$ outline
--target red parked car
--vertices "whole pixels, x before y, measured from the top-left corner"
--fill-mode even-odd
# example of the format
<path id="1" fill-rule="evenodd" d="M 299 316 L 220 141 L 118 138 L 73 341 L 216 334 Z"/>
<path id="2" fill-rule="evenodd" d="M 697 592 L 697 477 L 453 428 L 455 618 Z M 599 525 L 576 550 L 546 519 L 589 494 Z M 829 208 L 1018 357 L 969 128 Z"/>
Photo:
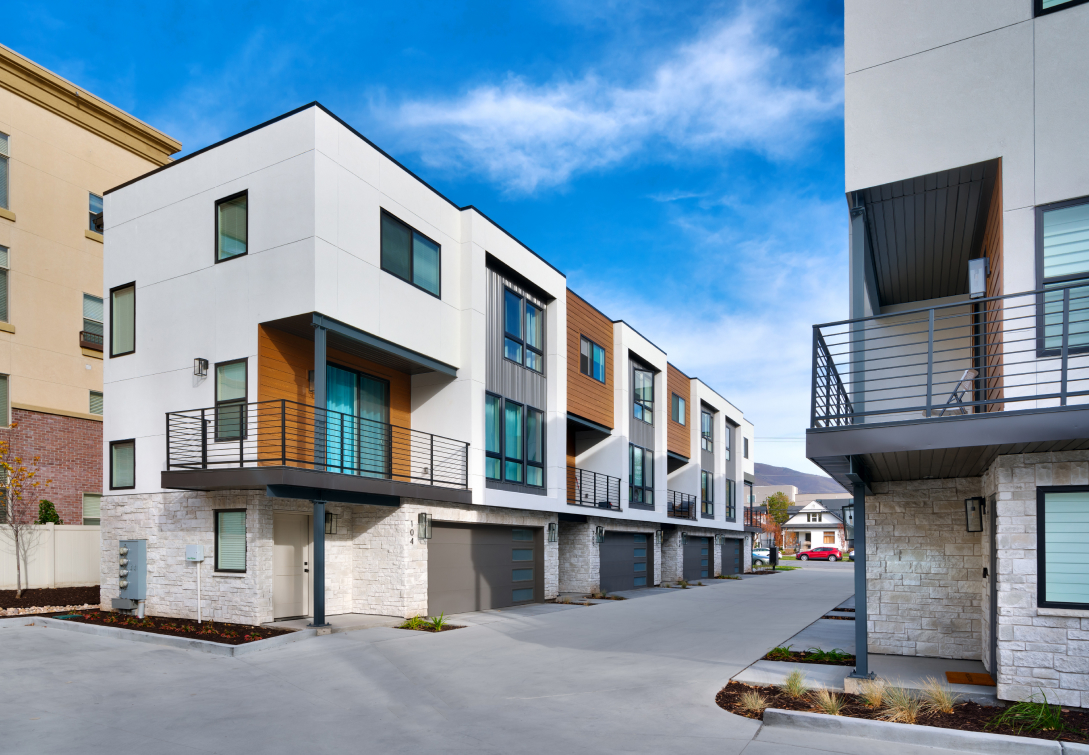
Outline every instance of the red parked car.
<path id="1" fill-rule="evenodd" d="M 843 559 L 843 553 L 838 549 L 831 546 L 822 546 L 798 553 L 796 559 L 801 561 L 818 560 L 838 561 Z"/>

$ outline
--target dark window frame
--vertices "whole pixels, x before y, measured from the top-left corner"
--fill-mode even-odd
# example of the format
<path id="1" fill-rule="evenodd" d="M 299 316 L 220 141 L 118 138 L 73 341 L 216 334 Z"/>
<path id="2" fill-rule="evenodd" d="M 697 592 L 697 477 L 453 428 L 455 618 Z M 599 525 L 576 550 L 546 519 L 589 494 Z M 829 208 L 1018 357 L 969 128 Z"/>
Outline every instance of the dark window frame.
<path id="1" fill-rule="evenodd" d="M 1046 526 L 1044 505 L 1046 493 L 1054 493 L 1089 492 L 1089 485 L 1071 485 L 1069 486 L 1043 486 L 1037 487 L 1036 529 L 1037 537 L 1037 588 L 1036 603 L 1038 607 L 1047 608 L 1061 608 L 1077 610 L 1089 610 L 1089 603 L 1069 603 L 1045 600 L 1046 590 L 1046 569 L 1045 534 Z"/>
<path id="2" fill-rule="evenodd" d="M 750 448 L 749 439 L 746 435 L 743 439 L 743 459 L 750 459 Z"/>
<path id="3" fill-rule="evenodd" d="M 219 515 L 222 513 L 248 513 L 246 508 L 233 508 L 229 509 L 213 509 L 214 531 L 213 553 L 214 561 L 214 571 L 225 573 L 246 573 L 248 568 L 248 524 L 246 527 L 246 534 L 243 539 L 244 547 L 244 560 L 246 564 L 246 568 L 240 569 L 231 569 L 221 568 L 219 562 L 219 541 L 220 519 Z"/>
<path id="4" fill-rule="evenodd" d="M 110 326 L 109 339 L 110 358 L 126 356 L 135 353 L 136 349 L 136 322 L 137 318 L 136 307 L 136 281 L 114 287 L 109 290 L 109 322 Z M 114 296 L 116 292 L 132 287 L 133 291 L 133 348 L 127 352 L 115 353 L 114 346 L 115 318 L 114 315 Z"/>
<path id="5" fill-rule="evenodd" d="M 135 438 L 109 441 L 109 485 L 111 490 L 126 490 L 135 489 L 136 471 Z M 133 449 L 133 484 L 126 486 L 118 486 L 114 484 L 114 447 L 122 444 L 131 444 Z"/>
<path id="6" fill-rule="evenodd" d="M 248 433 L 246 409 L 248 402 L 248 356 L 239 359 L 229 360 L 215 363 L 213 369 L 214 390 L 215 394 L 214 399 L 215 433 L 214 442 L 225 442 L 243 440 L 247 438 Z M 244 394 L 241 399 L 220 400 L 219 395 L 219 388 L 218 371 L 219 367 L 241 363 L 245 365 Z M 221 406 L 230 406 L 233 405 L 241 405 L 239 423 L 241 435 L 222 435 L 220 429 Z"/>
<path id="7" fill-rule="evenodd" d="M 496 478 L 487 476 L 487 469 L 485 465 L 485 480 L 493 482 L 524 487 L 535 491 L 547 489 L 547 425 L 545 412 L 527 403 L 510 400 L 497 393 L 486 391 L 485 396 L 497 399 L 498 403 L 497 408 L 499 419 L 498 437 L 499 453 L 487 451 L 487 439 L 485 434 L 485 457 L 498 460 L 500 476 Z M 506 456 L 506 406 L 508 402 L 522 408 L 522 446 L 520 459 Z M 527 456 L 529 412 L 534 412 L 540 415 L 542 462 L 531 462 Z M 508 460 L 517 462 L 522 465 L 522 481 L 510 480 L 506 478 L 506 464 Z M 532 467 L 542 469 L 542 484 L 538 486 L 528 482 L 527 468 Z"/>
<path id="8" fill-rule="evenodd" d="M 486 396 L 485 409 L 487 402 L 487 398 L 490 397 L 497 399 L 498 434 L 497 443 L 499 450 L 498 452 L 489 451 L 487 448 L 487 436 L 488 428 L 485 426 L 485 441 L 484 445 L 486 458 L 493 458 L 497 460 L 499 464 L 499 477 L 489 477 L 487 471 L 487 461 L 485 467 L 485 479 L 499 482 L 503 482 L 504 420 L 504 410 L 503 397 L 492 392 L 486 391 Z"/>
<path id="9" fill-rule="evenodd" d="M 1036 206 L 1034 214 L 1035 220 L 1035 269 L 1037 288 L 1043 289 L 1050 285 L 1060 285 L 1082 282 L 1089 288 L 1089 271 L 1050 278 L 1044 278 L 1044 215 L 1050 211 L 1089 204 L 1089 195 Z M 1046 348 L 1045 328 L 1046 324 L 1045 301 L 1046 294 L 1037 295 L 1036 320 L 1037 325 L 1036 336 L 1037 358 L 1051 358 L 1061 355 L 1061 347 Z M 1089 353 L 1089 346 L 1068 347 L 1068 355 Z M 1084 3 L 1089 0 L 1079 0 Z"/>
<path id="10" fill-rule="evenodd" d="M 641 421 L 649 425 L 653 425 L 654 407 L 654 398 L 656 373 L 650 368 L 642 366 L 633 360 L 631 373 L 632 377 L 632 417 L 634 420 Z M 648 406 L 643 400 L 638 397 L 636 382 L 636 375 L 641 372 L 650 375 L 651 381 L 651 391 L 652 397 Z M 635 410 L 638 406 L 642 411 L 642 417 L 638 416 Z M 650 419 L 646 419 L 649 415 Z"/>
<path id="11" fill-rule="evenodd" d="M 580 333 L 580 366 L 579 370 L 580 374 L 584 375 L 602 384 L 607 384 L 607 370 L 606 363 L 607 353 L 604 347 L 601 346 L 591 339 Z M 602 362 L 603 378 L 600 380 L 593 375 L 593 357 L 595 348 L 601 350 L 602 354 Z M 582 361 L 583 357 L 582 348 L 583 343 L 589 344 L 590 352 L 587 358 L 587 370 L 582 370 Z"/>
<path id="12" fill-rule="evenodd" d="M 249 211 L 250 205 L 248 199 L 248 189 L 246 189 L 228 196 L 216 200 L 214 204 L 215 221 L 214 226 L 214 240 L 213 247 L 214 263 L 218 264 L 240 258 L 248 255 L 249 251 L 249 242 L 250 238 L 249 229 Z M 236 254 L 225 258 L 220 259 L 219 241 L 220 235 L 219 229 L 220 217 L 220 205 L 237 199 L 244 196 L 246 199 L 246 211 L 245 216 L 246 226 L 245 230 L 246 236 L 246 251 L 240 254 Z"/>
<path id="13" fill-rule="evenodd" d="M 736 521 L 736 481 L 728 477 L 725 480 L 726 489 L 725 494 L 726 498 L 724 516 L 727 521 Z"/>
<path id="14" fill-rule="evenodd" d="M 701 518 L 714 519 L 714 493 L 713 489 L 714 481 L 714 474 L 705 470 L 701 470 Z"/>
<path id="15" fill-rule="evenodd" d="M 687 427 L 686 416 L 687 418 L 687 405 L 688 401 L 684 398 L 675 393 L 671 393 L 671 409 L 670 420 L 682 426 Z M 678 402 L 684 403 L 683 411 L 678 414 L 682 418 L 679 420 L 674 416 L 677 412 Z"/>
<path id="16" fill-rule="evenodd" d="M 628 471 L 629 485 L 629 496 L 628 500 L 629 508 L 648 510 L 655 510 L 654 493 L 654 478 L 655 474 L 653 470 L 654 458 L 653 450 L 629 442 L 629 467 Z M 643 484 L 637 487 L 633 481 L 634 456 L 636 448 L 643 453 Z M 635 490 L 642 490 L 642 501 L 635 501 Z M 650 462 L 649 468 L 651 469 L 650 480 L 650 485 L 647 484 L 648 457 Z M 650 500 L 646 500 L 648 491 Z"/>
<path id="17" fill-rule="evenodd" d="M 100 204 L 103 203 L 103 196 L 92 192 L 88 192 L 89 196 L 88 198 L 89 206 L 88 204 L 89 219 L 88 230 L 95 233 L 102 235 L 104 234 L 104 210 L 97 213 L 91 212 L 91 197 L 97 198 Z"/>
<path id="18" fill-rule="evenodd" d="M 398 279 L 438 299 L 442 300 L 442 245 L 438 242 L 415 228 L 384 208 L 380 208 L 380 219 L 379 230 L 380 234 L 379 245 L 380 269 Z M 410 236 L 410 244 L 408 262 L 410 277 L 406 278 L 386 268 L 382 261 L 381 217 L 383 215 L 408 229 Z M 438 247 L 438 268 L 437 272 L 438 292 L 433 292 L 415 282 L 413 235 L 418 235 L 430 242 Z"/>
<path id="19" fill-rule="evenodd" d="M 520 293 L 509 286 L 503 285 L 503 301 L 501 307 L 501 316 L 503 337 L 502 352 L 502 358 L 507 361 L 520 366 L 540 376 L 545 374 L 545 364 L 544 351 L 547 338 L 547 327 L 545 321 L 546 305 L 540 305 L 533 301 L 524 293 Z M 507 330 L 506 303 L 508 294 L 519 300 L 519 324 L 522 332 L 519 336 Z M 529 307 L 537 310 L 541 325 L 541 344 L 539 348 L 529 344 L 527 336 L 528 332 L 527 316 Z M 520 355 L 521 361 L 514 360 L 508 357 L 506 351 L 506 340 L 517 343 L 520 348 Z M 540 358 L 541 369 L 537 370 L 527 364 L 530 350 Z"/>
<path id="20" fill-rule="evenodd" d="M 1058 6 L 1046 9 L 1043 8 L 1043 0 L 1033 0 L 1033 5 L 1034 17 L 1038 17 L 1048 15 L 1057 12 L 1089 2 L 1089 0 L 1071 0 Z"/>
<path id="21" fill-rule="evenodd" d="M 700 429 L 701 445 L 701 449 L 710 453 L 714 453 L 714 413 L 705 407 L 701 407 L 701 424 Z M 705 417 L 709 418 L 709 430 L 705 432 L 703 418 Z"/>

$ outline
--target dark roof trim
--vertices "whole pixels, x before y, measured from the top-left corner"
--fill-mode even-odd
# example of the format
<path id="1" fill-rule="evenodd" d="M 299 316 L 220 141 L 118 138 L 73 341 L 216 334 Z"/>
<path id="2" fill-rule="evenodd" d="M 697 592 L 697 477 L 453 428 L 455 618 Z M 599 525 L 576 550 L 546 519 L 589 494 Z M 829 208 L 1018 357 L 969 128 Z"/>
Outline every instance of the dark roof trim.
<path id="1" fill-rule="evenodd" d="M 612 434 L 612 430 L 606 426 L 590 421 L 572 413 L 568 412 L 567 417 L 568 420 L 587 429 L 610 435 Z"/>
<path id="2" fill-rule="evenodd" d="M 686 464 L 690 462 L 690 458 L 681 455 L 675 452 L 671 451 L 667 451 L 667 457 L 679 461 Z"/>
<path id="3" fill-rule="evenodd" d="M 565 274 L 476 207 L 472 205 L 459 206 L 445 195 L 439 191 L 319 102 L 315 100 L 307 104 L 238 133 L 180 158 L 128 181 L 106 190 L 103 195 L 112 193 L 169 168 L 184 162 L 194 157 L 309 109 L 317 107 L 407 173 L 449 204 L 460 211 L 473 210 L 518 244 L 565 278 Z"/>
<path id="4" fill-rule="evenodd" d="M 746 471 L 743 475 L 744 477 L 744 482 L 751 483 L 755 485 L 755 477 L 751 474 Z"/>
<path id="5" fill-rule="evenodd" d="M 611 318 L 586 299 L 569 287 L 568 286 L 567 291 L 575 296 L 600 315 L 612 323 L 616 322 Z"/>
<path id="6" fill-rule="evenodd" d="M 612 320 L 613 323 L 622 323 L 624 324 L 649 343 L 664 354 L 668 353 L 656 344 L 624 320 L 622 319 L 618 319 L 616 320 Z"/>
<path id="7" fill-rule="evenodd" d="M 379 350 L 395 355 L 432 371 L 452 377 L 457 377 L 457 368 L 437 360 L 360 330 L 318 313 L 314 313 L 312 322 L 315 327 L 323 327 L 345 337 Z"/>

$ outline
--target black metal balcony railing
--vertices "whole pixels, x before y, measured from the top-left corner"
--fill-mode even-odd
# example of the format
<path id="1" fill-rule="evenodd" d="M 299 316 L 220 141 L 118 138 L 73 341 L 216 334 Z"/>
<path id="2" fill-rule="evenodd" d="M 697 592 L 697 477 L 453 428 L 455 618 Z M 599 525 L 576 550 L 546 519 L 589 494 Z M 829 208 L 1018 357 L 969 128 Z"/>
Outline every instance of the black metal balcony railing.
<path id="1" fill-rule="evenodd" d="M 744 510 L 744 526 L 749 527 L 764 527 L 768 520 L 768 516 L 767 512 L 761 509 L 756 509 L 752 507 L 746 506 Z"/>
<path id="2" fill-rule="evenodd" d="M 1031 291 L 814 326 L 811 427 L 822 428 L 976 413 L 983 413 L 1089 404 L 1089 287 L 1083 282 Z"/>
<path id="3" fill-rule="evenodd" d="M 682 493 L 672 490 L 667 490 L 667 517 L 695 520 L 697 517 L 698 505 L 696 496 Z"/>
<path id="4" fill-rule="evenodd" d="M 446 487 L 468 488 L 467 443 L 423 432 L 286 400 L 221 405 L 217 407 L 167 413 L 167 470 L 281 466 Z"/>
<path id="5" fill-rule="evenodd" d="M 85 331 L 80 331 L 79 338 L 81 348 L 99 351 L 103 351 L 104 338 L 102 334 Z"/>
<path id="6" fill-rule="evenodd" d="M 568 466 L 568 504 L 620 511 L 620 478 L 574 467 Z"/>

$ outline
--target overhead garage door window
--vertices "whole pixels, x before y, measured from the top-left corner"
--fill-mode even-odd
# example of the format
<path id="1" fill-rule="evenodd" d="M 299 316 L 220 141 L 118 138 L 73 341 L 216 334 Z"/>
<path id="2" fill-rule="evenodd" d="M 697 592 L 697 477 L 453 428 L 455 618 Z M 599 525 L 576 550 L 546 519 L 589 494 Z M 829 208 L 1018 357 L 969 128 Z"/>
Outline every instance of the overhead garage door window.
<path id="1" fill-rule="evenodd" d="M 533 568 L 524 568 L 522 569 L 516 569 L 512 570 L 512 581 L 516 582 L 527 581 L 532 581 L 533 577 Z"/>
<path id="2" fill-rule="evenodd" d="M 533 561 L 533 549 L 513 549 L 513 561 Z"/>

